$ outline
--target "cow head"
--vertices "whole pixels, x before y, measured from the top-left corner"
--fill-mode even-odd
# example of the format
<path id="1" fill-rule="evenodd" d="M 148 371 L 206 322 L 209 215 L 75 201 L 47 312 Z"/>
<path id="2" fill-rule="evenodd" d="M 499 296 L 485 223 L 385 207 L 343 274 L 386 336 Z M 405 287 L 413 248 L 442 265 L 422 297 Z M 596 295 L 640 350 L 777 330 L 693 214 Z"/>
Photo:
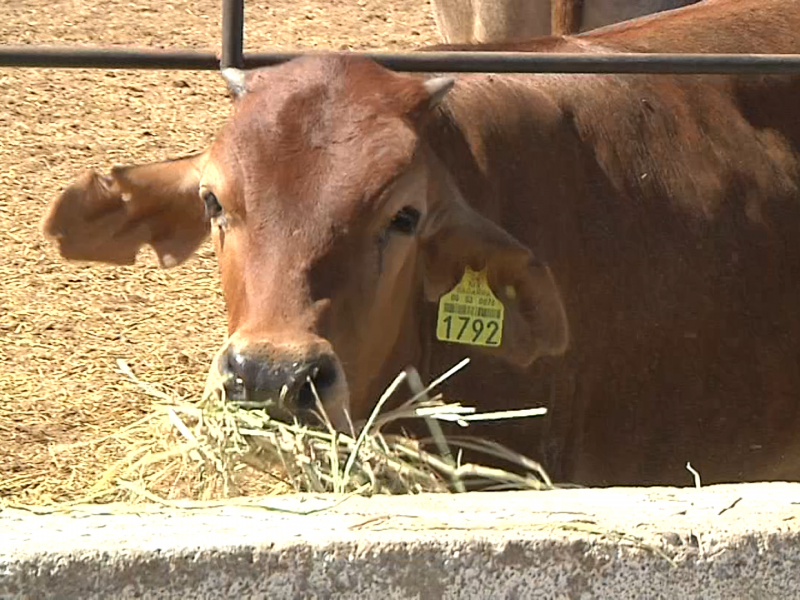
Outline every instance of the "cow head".
<path id="1" fill-rule="evenodd" d="M 502 347 L 490 350 L 523 367 L 541 356 L 564 352 L 568 336 L 562 301 L 548 268 L 505 231 L 469 208 L 425 138 L 426 121 L 454 84 L 451 78 L 427 79 L 393 72 L 361 58 L 326 55 L 297 59 L 277 67 L 224 74 L 234 100 L 234 114 L 205 152 L 181 160 L 114 168 L 107 177 L 89 171 L 61 194 L 44 219 L 44 230 L 67 259 L 132 265 L 141 246 L 151 245 L 164 268 L 183 263 L 210 232 L 217 251 L 230 335 L 213 368 L 228 377 L 228 397 L 256 404 L 270 401 L 291 412 L 313 406 L 317 392 L 336 425 L 343 426 L 346 407 L 355 420 L 369 412 L 375 393 L 414 358 L 415 347 L 433 342 L 434 331 L 419 329 L 423 303 L 436 302 L 460 280 L 465 268 L 486 269 L 488 282 L 506 308 Z"/>

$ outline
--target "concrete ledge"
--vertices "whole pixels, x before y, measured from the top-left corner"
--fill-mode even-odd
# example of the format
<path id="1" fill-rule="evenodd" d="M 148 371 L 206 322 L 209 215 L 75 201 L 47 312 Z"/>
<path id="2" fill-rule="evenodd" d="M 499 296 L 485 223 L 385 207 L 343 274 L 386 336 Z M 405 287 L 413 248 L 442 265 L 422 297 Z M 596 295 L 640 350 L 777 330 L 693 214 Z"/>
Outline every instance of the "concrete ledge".
<path id="1" fill-rule="evenodd" d="M 696 489 L 650 488 L 366 498 L 352 498 L 326 512 L 302 515 L 239 506 L 170 508 L 133 506 L 77 507 L 69 513 L 39 515 L 15 509 L 0 511 L 0 598 L 110 599 L 115 598 L 461 598 L 668 598 L 739 599 L 800 598 L 800 484 L 770 483 Z M 305 512 L 332 504 L 331 498 L 288 496 L 264 500 L 264 505 Z"/>

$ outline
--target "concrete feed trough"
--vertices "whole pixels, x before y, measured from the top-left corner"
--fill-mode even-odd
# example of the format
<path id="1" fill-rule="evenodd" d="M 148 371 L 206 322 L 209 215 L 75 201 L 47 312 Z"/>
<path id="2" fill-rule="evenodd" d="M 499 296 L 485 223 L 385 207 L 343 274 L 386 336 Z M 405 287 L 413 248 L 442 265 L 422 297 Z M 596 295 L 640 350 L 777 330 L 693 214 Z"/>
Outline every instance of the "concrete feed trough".
<path id="1" fill-rule="evenodd" d="M 772 483 L 688 488 L 623 488 L 368 498 L 353 497 L 335 506 L 336 498 L 286 496 L 262 501 L 262 506 L 185 504 L 174 508 L 122 505 L 76 507 L 69 512 L 42 514 L 7 509 L 0 513 L 0 598 L 256 598 L 615 598 L 800 599 L 800 484 Z"/>

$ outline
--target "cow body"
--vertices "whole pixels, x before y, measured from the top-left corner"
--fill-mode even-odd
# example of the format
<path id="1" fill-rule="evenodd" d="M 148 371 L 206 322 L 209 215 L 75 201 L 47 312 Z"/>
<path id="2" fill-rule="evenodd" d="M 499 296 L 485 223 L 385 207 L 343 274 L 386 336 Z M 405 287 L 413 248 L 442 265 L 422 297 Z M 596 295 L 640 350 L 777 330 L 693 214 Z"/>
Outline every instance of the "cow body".
<path id="1" fill-rule="evenodd" d="M 500 367 L 479 394 L 511 399 L 513 392 L 535 381 L 537 398 L 555 398 L 551 422 L 507 425 L 520 436 L 541 426 L 544 440 L 536 456 L 551 454 L 550 468 L 581 482 L 685 482 L 683 457 L 704 472 L 706 482 L 800 477 L 798 337 L 800 321 L 793 307 L 800 298 L 792 273 L 800 266 L 800 245 L 793 241 L 798 224 L 798 154 L 800 131 L 791 106 L 800 84 L 795 76 L 554 76 L 465 77 L 450 99 L 475 163 L 463 170 L 464 157 L 450 161 L 461 187 L 550 265 L 566 298 L 573 346 L 564 359 L 541 362 L 538 374 L 516 378 Z M 800 46 L 792 30 L 800 15 L 800 6 L 788 4 L 785 22 L 779 4 L 716 1 L 674 14 L 578 36 L 575 41 L 546 39 L 479 49 L 563 52 L 643 52 L 796 53 Z M 596 475 L 627 462 L 627 473 L 607 478 Z M 700 31 L 705 18 L 714 23 L 714 33 Z M 443 154 L 456 146 L 452 138 L 440 144 Z M 437 368 L 456 360 L 457 351 Z M 525 160 L 514 159 L 514 147 Z"/>
<path id="2" fill-rule="evenodd" d="M 547 35 L 570 35 L 631 19 L 693 4 L 699 0 L 432 0 L 433 15 L 439 32 L 445 43 L 452 44 L 481 43 L 499 43 L 524 40 Z"/>
<path id="3" fill-rule="evenodd" d="M 142 244 L 151 243 L 166 266 L 183 261 L 209 230 L 196 190 L 214 189 L 226 222 L 214 225 L 232 341 L 218 368 L 232 370 L 257 388 L 274 389 L 287 378 L 264 364 L 289 364 L 287 356 L 302 357 L 330 388 L 331 405 L 347 404 L 354 420 L 363 419 L 393 377 L 411 363 L 430 379 L 470 355 L 470 367 L 444 384 L 446 397 L 485 410 L 547 406 L 549 413 L 540 419 L 472 425 L 467 433 L 490 437 L 543 462 L 554 479 L 587 485 L 688 483 L 687 461 L 700 471 L 704 483 L 800 478 L 800 239 L 800 119 L 796 117 L 800 80 L 797 76 L 464 75 L 454 87 L 388 71 L 356 57 L 323 55 L 248 74 L 233 87 L 243 91 L 234 116 L 207 153 L 184 161 L 113 170 L 109 178 L 90 173 L 65 191 L 44 220 L 66 258 L 131 263 Z M 799 51 L 800 4 L 771 0 L 709 0 L 689 9 L 570 38 L 535 40 L 514 49 L 560 51 L 791 53 Z M 502 348 L 490 350 L 436 341 L 437 300 L 457 282 L 466 266 L 487 269 L 490 286 L 507 309 Z M 247 372 L 244 358 L 261 366 Z"/>

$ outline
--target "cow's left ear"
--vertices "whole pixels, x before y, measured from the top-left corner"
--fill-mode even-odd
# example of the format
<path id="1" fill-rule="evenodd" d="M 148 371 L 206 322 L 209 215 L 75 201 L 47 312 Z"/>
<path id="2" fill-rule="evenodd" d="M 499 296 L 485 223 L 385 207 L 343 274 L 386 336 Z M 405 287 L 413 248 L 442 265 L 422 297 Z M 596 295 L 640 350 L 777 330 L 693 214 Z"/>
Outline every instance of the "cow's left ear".
<path id="1" fill-rule="evenodd" d="M 199 196 L 199 185 L 205 153 L 177 160 L 126 167 L 114 167 L 108 176 L 87 170 L 51 204 L 42 222 L 44 236 L 55 241 L 62 257 L 68 260 L 100 262 L 121 265 L 133 265 L 140 249 L 145 245 L 153 246 L 162 268 L 169 268 L 185 262 L 211 231 L 203 203 Z"/>
<path id="2" fill-rule="evenodd" d="M 421 233 L 421 246 L 424 263 L 424 280 L 426 300 L 437 302 L 460 282 L 467 267 L 475 271 L 485 270 L 488 283 L 494 295 L 502 302 L 504 309 L 503 333 L 500 347 L 490 351 L 497 352 L 512 363 L 525 367 L 540 357 L 562 355 L 569 345 L 569 327 L 560 292 L 549 267 L 536 259 L 530 250 L 497 225 L 477 213 L 464 203 L 459 194 L 451 188 L 449 198 L 440 198 Z"/>

